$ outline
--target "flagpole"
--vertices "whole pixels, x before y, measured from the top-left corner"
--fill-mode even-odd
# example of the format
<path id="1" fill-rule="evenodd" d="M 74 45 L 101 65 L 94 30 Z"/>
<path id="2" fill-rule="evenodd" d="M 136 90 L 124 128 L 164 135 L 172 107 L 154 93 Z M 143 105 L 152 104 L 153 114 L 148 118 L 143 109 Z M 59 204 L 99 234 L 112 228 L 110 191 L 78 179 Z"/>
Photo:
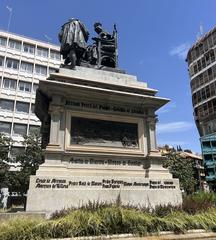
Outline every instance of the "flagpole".
<path id="1" fill-rule="evenodd" d="M 11 21 L 12 13 L 12 7 L 11 9 L 8 5 L 6 8 L 8 9 L 9 13 L 9 17 L 7 29 L 7 32 L 9 32 L 10 25 Z"/>

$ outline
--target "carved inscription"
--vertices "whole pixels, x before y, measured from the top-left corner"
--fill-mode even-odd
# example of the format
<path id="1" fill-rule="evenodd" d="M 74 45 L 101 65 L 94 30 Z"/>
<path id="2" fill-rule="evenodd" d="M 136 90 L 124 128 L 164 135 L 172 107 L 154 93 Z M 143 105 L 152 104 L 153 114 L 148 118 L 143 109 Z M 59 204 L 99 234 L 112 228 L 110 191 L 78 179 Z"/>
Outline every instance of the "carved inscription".
<path id="1" fill-rule="evenodd" d="M 131 108 L 120 106 L 116 106 L 105 104 L 89 103 L 85 102 L 71 101 L 67 100 L 65 104 L 65 105 L 72 106 L 76 108 L 92 109 L 104 111 L 108 111 L 117 112 L 125 113 L 142 114 L 148 114 L 148 111 L 143 109 L 137 108 Z"/>
<path id="2" fill-rule="evenodd" d="M 37 178 L 36 181 L 36 186 L 34 187 L 39 188 L 68 188 L 68 185 L 66 180 L 64 179 L 58 179 L 52 178 L 54 179 L 43 179 Z"/>
<path id="3" fill-rule="evenodd" d="M 127 181 L 119 179 L 108 179 L 96 180 L 86 181 L 76 180 L 78 181 L 72 180 L 54 178 L 50 179 L 46 178 L 36 178 L 35 184 L 35 188 L 46 189 L 69 189 L 75 187 L 98 187 L 102 189 L 109 189 L 132 188 L 136 188 L 138 187 L 144 189 L 150 189 L 154 190 L 159 189 L 175 189 L 176 187 L 173 181 L 160 180 L 160 181 L 147 180 L 142 182 L 134 181 Z"/>
<path id="4" fill-rule="evenodd" d="M 97 159 L 89 159 L 75 158 L 71 158 L 69 162 L 74 165 L 79 164 L 87 164 L 103 165 L 112 165 L 117 166 L 115 165 L 122 166 L 141 166 L 142 164 L 142 162 L 138 160 L 115 160 L 109 159 L 105 160 Z"/>

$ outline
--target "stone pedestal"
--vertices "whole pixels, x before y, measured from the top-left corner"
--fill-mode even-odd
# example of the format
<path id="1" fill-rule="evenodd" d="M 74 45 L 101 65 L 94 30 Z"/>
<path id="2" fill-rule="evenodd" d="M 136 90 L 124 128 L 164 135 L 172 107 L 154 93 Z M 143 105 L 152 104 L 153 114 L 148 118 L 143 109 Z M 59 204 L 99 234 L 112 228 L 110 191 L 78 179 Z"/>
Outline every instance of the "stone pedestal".
<path id="1" fill-rule="evenodd" d="M 146 83 L 137 81 L 136 76 L 76 66 L 76 70 L 60 69 L 59 73 L 53 73 L 48 80 L 40 82 L 36 100 L 36 113 L 46 125 L 43 138 L 49 140 L 45 150 L 45 163 L 41 165 L 35 176 L 31 176 L 27 202 L 27 211 L 46 211 L 51 212 L 69 207 L 78 207 L 91 201 L 114 202 L 119 196 L 123 204 L 128 204 L 138 206 L 148 206 L 153 207 L 160 204 L 181 204 L 182 199 L 178 179 L 173 179 L 168 170 L 163 168 L 162 164 L 164 159 L 157 150 L 155 132 L 156 116 L 154 112 L 170 100 L 155 96 L 156 90 L 148 88 Z M 47 131 L 47 119 L 50 119 L 50 131 Z M 44 108 L 48 105 L 48 110 Z"/>

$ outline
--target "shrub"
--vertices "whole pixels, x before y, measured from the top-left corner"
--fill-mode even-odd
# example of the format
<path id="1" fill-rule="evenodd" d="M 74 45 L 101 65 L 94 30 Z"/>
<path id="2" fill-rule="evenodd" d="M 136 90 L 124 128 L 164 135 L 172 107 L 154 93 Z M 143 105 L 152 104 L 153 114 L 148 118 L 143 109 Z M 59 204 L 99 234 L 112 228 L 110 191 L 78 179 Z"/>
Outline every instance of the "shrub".
<path id="1" fill-rule="evenodd" d="M 42 220 L 34 220 L 27 218 L 19 217 L 21 218 L 17 218 L 6 221 L 3 221 L 0 225 L 0 240 L 12 240 L 16 239 L 17 240 L 24 240 L 41 239 L 37 237 L 39 236 L 34 236 L 32 232 L 33 227 L 41 221 Z"/>
<path id="2" fill-rule="evenodd" d="M 22 240 L 34 240 L 54 238 L 70 238 L 84 236 L 110 235 L 115 234 L 130 233 L 141 236 L 150 233 L 157 233 L 161 231 L 173 231 L 177 233 L 183 233 L 190 229 L 202 229 L 216 231 L 216 208 L 212 208 L 202 212 L 191 215 L 175 207 L 169 206 L 158 206 L 151 214 L 149 209 L 141 209 L 141 210 L 128 206 L 110 205 L 102 205 L 98 204 L 92 205 L 88 205 L 79 209 L 65 209 L 59 212 L 56 212 L 52 219 L 48 220 L 42 220 L 38 219 L 34 220 L 25 217 L 1 222 L 0 225 L 0 240 Z"/>
<path id="3" fill-rule="evenodd" d="M 152 208 L 152 214 L 153 214 L 159 217 L 164 217 L 172 213 L 173 212 L 177 211 L 181 211 L 182 209 L 183 208 L 179 205 L 180 206 L 174 206 L 170 204 L 166 205 L 160 205 L 156 206 L 153 210 Z"/>
<path id="4" fill-rule="evenodd" d="M 201 192 L 186 196 L 185 196 L 183 200 L 182 209 L 186 212 L 190 214 L 194 214 L 198 212 L 206 211 L 208 209 L 216 207 L 216 194 L 214 193 L 210 193 Z"/>

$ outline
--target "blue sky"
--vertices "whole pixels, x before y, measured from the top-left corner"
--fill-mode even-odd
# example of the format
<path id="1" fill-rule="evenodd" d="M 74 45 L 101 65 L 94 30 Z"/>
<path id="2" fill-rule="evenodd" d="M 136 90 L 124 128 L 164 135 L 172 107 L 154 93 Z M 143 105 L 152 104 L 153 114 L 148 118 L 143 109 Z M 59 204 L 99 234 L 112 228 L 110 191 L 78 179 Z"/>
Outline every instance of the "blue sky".
<path id="1" fill-rule="evenodd" d="M 10 28 L 10 31 L 34 38 L 46 41 L 45 34 L 51 38 L 53 43 L 58 44 L 57 35 L 61 25 L 70 17 L 74 17 L 79 19 L 84 22 L 92 36 L 94 35 L 93 28 L 94 22 L 100 21 L 108 31 L 112 31 L 112 25 L 116 22 L 119 35 L 119 66 L 130 74 L 137 75 L 139 80 L 147 82 L 149 87 L 158 89 L 158 96 L 169 98 L 172 101 L 158 112 L 159 123 L 158 124 L 158 144 L 180 145 L 184 149 L 191 149 L 196 152 L 200 152 L 199 136 L 195 124 L 194 124 L 187 65 L 185 61 L 185 54 L 190 46 L 195 42 L 201 22 L 205 33 L 216 25 L 216 17 L 215 13 L 216 5 L 216 0 L 111 0 L 107 1 L 97 0 L 60 0 L 0 0 L 0 28 L 6 30 L 9 17 L 9 12 L 6 6 L 12 7 L 13 11 Z"/>

